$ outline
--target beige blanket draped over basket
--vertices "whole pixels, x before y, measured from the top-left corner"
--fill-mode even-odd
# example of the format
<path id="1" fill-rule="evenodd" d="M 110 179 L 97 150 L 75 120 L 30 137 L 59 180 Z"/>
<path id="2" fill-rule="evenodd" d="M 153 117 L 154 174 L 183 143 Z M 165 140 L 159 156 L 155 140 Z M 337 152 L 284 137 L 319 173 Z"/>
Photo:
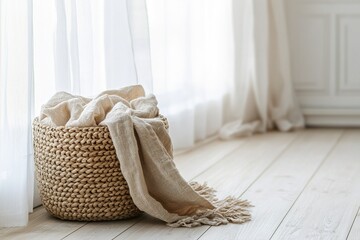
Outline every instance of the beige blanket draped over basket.
<path id="1" fill-rule="evenodd" d="M 226 224 L 230 222 L 241 223 L 250 220 L 250 215 L 246 208 L 250 206 L 248 202 L 232 197 L 221 200 L 216 199 L 212 188 L 195 183 L 187 183 L 179 173 L 173 161 L 172 143 L 163 119 L 159 118 L 159 110 L 157 106 L 157 101 L 154 95 L 146 95 L 141 85 L 137 85 L 115 90 L 106 91 L 92 99 L 76 96 L 63 92 L 56 93 L 42 108 L 39 118 L 40 123 L 52 127 L 64 126 L 65 128 L 80 127 L 106 126 L 108 129 L 119 161 L 122 174 L 127 182 L 132 200 L 138 208 L 152 216 L 167 222 L 169 226 L 177 227 L 182 226 L 191 227 L 203 224 L 214 225 Z"/>

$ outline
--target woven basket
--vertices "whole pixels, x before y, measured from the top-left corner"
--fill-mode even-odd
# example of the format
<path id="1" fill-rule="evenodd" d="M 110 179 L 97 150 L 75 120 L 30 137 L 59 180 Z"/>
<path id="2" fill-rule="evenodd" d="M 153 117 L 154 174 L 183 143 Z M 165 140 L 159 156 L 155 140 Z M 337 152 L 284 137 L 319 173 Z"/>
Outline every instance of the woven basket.
<path id="1" fill-rule="evenodd" d="M 129 193 L 128 186 L 120 170 L 120 166 L 107 126 L 72 128 L 45 126 L 35 119 L 33 125 L 34 149 L 36 172 L 36 177 L 41 198 L 44 206 L 50 214 L 61 219 L 85 221 L 93 221 L 123 219 L 133 217 L 138 215 L 142 212 L 135 206 Z"/>

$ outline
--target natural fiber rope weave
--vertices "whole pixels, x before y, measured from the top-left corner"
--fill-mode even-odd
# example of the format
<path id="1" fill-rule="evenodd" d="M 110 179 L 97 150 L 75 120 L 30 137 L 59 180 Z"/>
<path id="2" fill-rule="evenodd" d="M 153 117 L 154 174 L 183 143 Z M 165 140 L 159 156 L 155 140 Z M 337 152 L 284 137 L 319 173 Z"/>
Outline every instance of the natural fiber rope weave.
<path id="1" fill-rule="evenodd" d="M 34 153 L 36 171 L 36 177 L 40 194 L 44 207 L 53 215 L 59 218 L 69 220 L 92 221 L 123 219 L 139 215 L 142 212 L 135 206 L 129 193 L 128 185 L 121 172 L 120 167 L 109 131 L 106 126 L 64 128 L 66 127 L 52 127 L 41 124 L 36 118 L 33 123 Z M 163 121 L 166 128 L 168 127 L 166 118 L 159 116 Z"/>

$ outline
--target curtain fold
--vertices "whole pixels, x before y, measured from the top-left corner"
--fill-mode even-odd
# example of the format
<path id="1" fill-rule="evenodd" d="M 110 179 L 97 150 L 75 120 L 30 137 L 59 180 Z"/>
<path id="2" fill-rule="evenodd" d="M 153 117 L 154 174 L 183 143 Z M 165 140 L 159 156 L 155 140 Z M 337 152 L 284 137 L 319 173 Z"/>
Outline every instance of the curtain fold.
<path id="1" fill-rule="evenodd" d="M 174 0 L 159 0 L 155 1 L 147 1 L 149 20 L 151 55 L 153 75 L 153 90 L 159 101 L 159 106 L 161 110 L 168 118 L 171 127 L 169 132 L 176 148 L 187 148 L 193 146 L 194 142 L 216 134 L 226 119 L 223 113 L 234 72 L 233 57 L 233 38 L 231 10 L 232 6 L 232 0 L 199 0 L 195 1 L 187 0 L 182 1 Z"/>
<path id="2" fill-rule="evenodd" d="M 110 0 L 104 2 L 104 9 L 106 13 L 104 16 L 105 45 L 105 55 L 106 71 L 107 83 L 110 88 L 118 88 L 120 81 L 125 85 L 133 84 L 138 82 L 138 77 L 136 67 L 135 58 L 133 54 L 132 38 L 127 11 L 127 0 Z"/>
<path id="3" fill-rule="evenodd" d="M 30 10 L 33 2 L 29 1 L 15 0 L 10 1 L 0 0 L 0 227 L 22 226 L 26 224 L 28 220 L 28 213 L 32 211 L 33 191 L 33 156 L 31 130 L 31 125 L 33 114 L 33 98 L 32 41 L 32 14 Z"/>
<path id="4" fill-rule="evenodd" d="M 270 129 L 277 129 L 283 131 L 288 131 L 297 128 L 304 127 L 304 119 L 296 99 L 292 84 L 290 69 L 289 53 L 284 4 L 284 0 L 244 0 L 240 2 L 234 1 L 236 7 L 235 18 L 235 32 L 239 31 L 235 36 L 236 56 L 235 61 L 237 70 L 233 87 L 232 103 L 231 107 L 235 121 L 226 124 L 220 131 L 220 137 L 224 138 L 228 138 L 251 135 L 256 132 L 265 132 Z"/>

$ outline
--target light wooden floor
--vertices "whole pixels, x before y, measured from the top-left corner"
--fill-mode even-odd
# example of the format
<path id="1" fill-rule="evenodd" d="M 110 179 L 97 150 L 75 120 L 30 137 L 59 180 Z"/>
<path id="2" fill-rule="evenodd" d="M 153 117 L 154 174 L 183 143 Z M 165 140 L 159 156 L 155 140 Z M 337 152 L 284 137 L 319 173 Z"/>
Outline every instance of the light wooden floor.
<path id="1" fill-rule="evenodd" d="M 195 239 L 207 240 L 262 239 L 339 239 L 360 240 L 360 129 L 308 129 L 308 130 L 290 133 L 271 133 L 233 141 L 213 141 L 192 151 L 176 156 L 176 164 L 186 179 L 206 182 L 217 189 L 220 197 L 232 194 L 251 201 L 256 206 L 252 209 L 253 221 L 241 225 L 231 224 L 225 226 L 213 227 L 204 226 L 190 229 L 168 227 L 162 222 L 147 216 L 125 221 L 118 221 L 94 223 L 68 222 L 51 218 L 41 206 L 31 214 L 28 226 L 24 228 L 0 229 L 0 239 L 51 239 L 99 239 L 103 240 L 112 239 L 180 240 Z"/>

